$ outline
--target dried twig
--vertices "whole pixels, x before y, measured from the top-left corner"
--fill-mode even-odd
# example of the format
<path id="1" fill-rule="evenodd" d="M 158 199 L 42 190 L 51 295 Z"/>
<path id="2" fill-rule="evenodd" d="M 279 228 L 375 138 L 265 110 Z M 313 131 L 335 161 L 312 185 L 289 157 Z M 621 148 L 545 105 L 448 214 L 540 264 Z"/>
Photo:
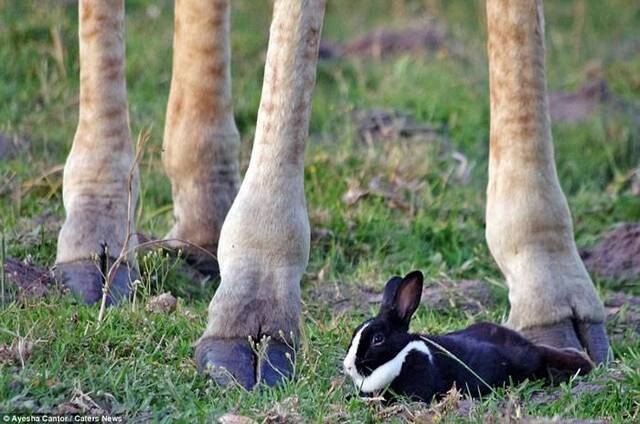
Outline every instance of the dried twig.
<path id="1" fill-rule="evenodd" d="M 132 210 L 134 201 L 133 196 L 133 182 L 136 171 L 136 167 L 140 160 L 144 145 L 150 139 L 150 128 L 140 133 L 136 145 L 136 153 L 130 168 L 128 176 L 127 225 L 127 229 L 125 239 L 120 253 L 109 268 L 107 273 L 104 277 L 105 281 L 100 309 L 98 317 L 98 323 L 103 321 L 106 310 L 106 305 L 110 289 L 117 270 L 120 264 L 139 249 L 154 246 L 159 246 L 171 242 L 178 242 L 194 248 L 209 256 L 215 261 L 217 257 L 202 247 L 188 241 L 176 238 L 160 240 L 154 240 L 137 244 L 131 247 L 129 246 L 132 236 L 136 234 L 131 232 L 132 220 L 133 215 Z"/>
<path id="2" fill-rule="evenodd" d="M 38 323 L 35 323 L 27 332 L 25 336 L 21 336 L 19 330 L 13 331 L 4 328 L 0 328 L 0 332 L 10 335 L 15 339 L 10 348 L 14 357 L 20 361 L 21 368 L 25 368 L 27 359 L 31 356 L 34 346 L 43 342 L 41 339 L 34 340 L 31 338 L 31 334 Z"/>
<path id="3" fill-rule="evenodd" d="M 127 218 L 125 239 L 120 253 L 116 260 L 109 269 L 106 276 L 102 299 L 98 319 L 98 323 L 102 322 L 104 315 L 109 291 L 117 268 L 122 261 L 127 256 L 128 246 L 132 236 L 131 225 L 133 201 L 133 182 L 139 160 L 145 143 L 150 137 L 150 133 L 148 129 L 139 134 L 136 146 L 136 152 L 128 174 L 127 185 L 128 194 L 127 203 Z"/>
<path id="4" fill-rule="evenodd" d="M 105 278 L 105 283 L 102 292 L 102 301 L 100 305 L 100 311 L 98 314 L 98 323 L 102 322 L 106 310 L 109 291 L 117 270 L 122 262 L 139 249 L 154 246 L 159 246 L 171 242 L 178 242 L 187 245 L 196 249 L 211 257 L 215 262 L 216 258 L 215 255 L 204 248 L 188 241 L 176 238 L 160 240 L 152 240 L 129 247 L 132 235 L 131 230 L 131 225 L 133 201 L 133 179 L 136 170 L 136 166 L 140 159 L 141 152 L 144 145 L 150 137 L 149 130 L 139 135 L 136 145 L 136 155 L 129 171 L 128 182 L 127 215 L 127 231 L 123 245 L 119 255 L 110 267 Z"/>

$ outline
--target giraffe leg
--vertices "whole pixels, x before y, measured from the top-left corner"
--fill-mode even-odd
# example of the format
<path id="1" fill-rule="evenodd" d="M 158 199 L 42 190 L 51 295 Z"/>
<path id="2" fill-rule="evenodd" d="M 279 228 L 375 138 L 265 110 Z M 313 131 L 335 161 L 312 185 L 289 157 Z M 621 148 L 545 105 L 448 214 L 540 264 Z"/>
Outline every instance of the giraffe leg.
<path id="1" fill-rule="evenodd" d="M 304 197 L 303 176 L 304 156 L 318 48 L 324 9 L 324 0 L 275 0 L 261 101 L 251 160 L 238 194 L 222 227 L 218 250 L 221 278 L 221 283 L 210 304 L 208 325 L 196 348 L 196 361 L 200 370 L 222 384 L 226 381 L 219 376 L 221 367 L 250 389 L 255 383 L 275 384 L 292 373 L 294 349 L 298 339 L 300 314 L 300 282 L 308 260 L 310 232 Z M 249 363 L 245 358 L 247 338 L 258 340 L 263 336 L 270 336 L 272 341 L 264 348 L 265 353 Z"/>
<path id="2" fill-rule="evenodd" d="M 163 163 L 172 185 L 175 223 L 166 238 L 186 240 L 215 253 L 222 224 L 237 192 L 239 184 L 239 162 L 238 153 L 239 137 L 233 117 L 231 89 L 229 37 L 229 0 L 176 0 L 175 9 L 173 72 L 166 119 L 163 155 Z M 187 245 L 175 243 L 186 251 L 188 261 L 194 261 L 199 268 L 217 275 L 217 265 L 212 258 Z"/>
<path id="3" fill-rule="evenodd" d="M 138 173 L 135 167 L 130 135 L 124 66 L 125 54 L 124 27 L 124 0 L 92 1 L 83 0 L 79 4 L 80 80 L 80 107 L 78 128 L 64 169 L 63 184 L 63 200 L 67 216 L 59 235 L 55 272 L 58 280 L 87 303 L 94 303 L 102 297 L 104 276 L 110 265 L 121 252 L 128 230 L 132 235 L 128 246 L 135 246 L 137 242 L 133 215 L 138 193 Z M 122 264 L 115 274 L 108 299 L 110 304 L 128 295 L 130 280 L 135 277 L 137 271 L 132 256 L 128 255 L 129 261 Z M 129 188 L 129 175 L 132 170 L 132 184 Z"/>
<path id="4" fill-rule="evenodd" d="M 511 308 L 508 324 L 534 341 L 558 347 L 584 348 L 596 362 L 606 361 L 610 352 L 604 326 L 605 315 L 603 306 L 577 252 L 568 205 L 558 181 L 553 152 L 544 65 L 544 27 L 541 1 L 517 0 L 510 1 L 488 0 L 487 6 L 491 107 L 490 153 L 488 195 L 486 217 L 486 235 L 489 248 L 507 280 Z"/>

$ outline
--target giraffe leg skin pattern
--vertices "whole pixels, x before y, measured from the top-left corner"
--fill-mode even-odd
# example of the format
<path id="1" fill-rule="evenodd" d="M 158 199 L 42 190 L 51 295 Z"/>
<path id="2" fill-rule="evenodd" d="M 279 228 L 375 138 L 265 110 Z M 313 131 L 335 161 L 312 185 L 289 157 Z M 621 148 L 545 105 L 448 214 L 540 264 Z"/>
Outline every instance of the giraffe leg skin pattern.
<path id="1" fill-rule="evenodd" d="M 275 385 L 292 376 L 300 325 L 300 283 L 308 261 L 310 242 L 310 231 L 304 196 L 304 153 L 308 129 L 312 92 L 315 81 L 315 68 L 325 1 L 276 0 L 266 61 L 264 82 L 251 160 L 243 181 L 221 229 L 218 250 L 221 282 L 209 306 L 209 322 L 197 346 L 196 361 L 200 370 L 219 383 L 228 383 L 218 370 L 223 367 L 247 389 L 255 384 Z M 249 336 L 259 344 L 253 355 L 249 357 L 247 345 Z"/>
<path id="2" fill-rule="evenodd" d="M 239 165 L 239 134 L 234 121 L 231 90 L 230 49 L 230 1 L 189 0 L 175 3 L 175 11 L 172 78 L 165 123 L 162 158 L 163 165 L 172 187 L 174 225 L 165 238 L 175 251 L 180 248 L 182 257 L 193 267 L 203 274 L 218 277 L 219 270 L 215 255 L 217 248 L 221 226 L 238 190 L 240 178 Z"/>
<path id="3" fill-rule="evenodd" d="M 84 0 L 79 3 L 80 71 L 80 108 L 78 125 L 71 150 L 64 167 L 63 184 L 63 196 L 66 218 L 59 235 L 54 273 L 56 280 L 89 305 L 98 302 L 102 297 L 105 276 L 116 255 L 122 252 L 126 257 L 114 274 L 106 303 L 112 304 L 128 298 L 130 291 L 130 284 L 138 275 L 131 249 L 137 245 L 134 214 L 138 193 L 138 173 L 134 158 L 130 134 L 125 77 L 124 0 L 93 2 Z"/>
<path id="4" fill-rule="evenodd" d="M 606 362 L 609 357 L 609 348 L 605 328 L 605 313 L 603 305 L 577 251 L 569 207 L 559 182 L 555 166 L 544 63 L 544 25 L 542 1 L 515 0 L 510 2 L 486 0 L 487 16 L 491 111 L 489 177 L 486 214 L 486 236 L 489 249 L 506 278 L 511 308 L 508 324 L 535 342 L 561 348 L 570 347 L 586 351 L 596 363 Z"/>

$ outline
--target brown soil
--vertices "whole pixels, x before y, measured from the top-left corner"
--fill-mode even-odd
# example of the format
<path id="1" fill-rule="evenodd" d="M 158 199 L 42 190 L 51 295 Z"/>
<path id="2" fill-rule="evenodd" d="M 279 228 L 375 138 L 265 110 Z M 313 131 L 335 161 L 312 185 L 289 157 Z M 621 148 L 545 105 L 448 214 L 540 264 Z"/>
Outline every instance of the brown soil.
<path id="1" fill-rule="evenodd" d="M 454 309 L 459 309 L 472 314 L 476 314 L 494 305 L 495 301 L 487 284 L 481 281 L 473 280 L 463 280 L 459 281 L 443 281 L 433 282 L 423 289 L 422 302 L 427 308 L 442 311 Z M 359 286 L 353 286 L 340 283 L 323 282 L 317 284 L 309 290 L 305 297 L 309 303 L 326 304 L 332 308 L 334 314 L 339 315 L 351 310 L 363 312 L 368 312 L 371 306 L 382 302 L 382 290 Z"/>
<path id="2" fill-rule="evenodd" d="M 36 299 L 40 299 L 47 295 L 54 286 L 53 277 L 48 269 L 22 261 L 10 258 L 5 258 L 4 267 L 5 276 L 8 283 L 7 287 L 9 292 L 14 289 L 19 300 Z"/>
<path id="3" fill-rule="evenodd" d="M 332 59 L 342 57 L 377 58 L 378 59 L 395 54 L 410 53 L 414 54 L 429 51 L 436 52 L 446 47 L 447 35 L 443 29 L 436 25 L 424 25 L 426 26 L 396 30 L 380 28 L 368 33 L 357 39 L 343 44 L 325 40 L 321 42 L 319 55 L 320 59 Z"/>
<path id="4" fill-rule="evenodd" d="M 0 160 L 10 160 L 15 159 L 18 155 L 24 151 L 28 142 L 20 137 L 14 135 L 4 134 L 0 133 Z"/>
<path id="5" fill-rule="evenodd" d="M 549 95 L 549 102 L 550 114 L 553 121 L 558 122 L 562 122 L 575 123 L 583 121 L 589 118 L 602 106 L 606 106 L 618 111 L 629 114 L 637 126 L 640 126 L 640 110 L 634 105 L 616 96 L 609 88 L 605 81 L 601 79 L 595 79 L 586 82 L 583 86 L 576 91 L 572 92 L 551 92 Z"/>
<path id="6" fill-rule="evenodd" d="M 623 340 L 629 330 L 640 335 L 640 297 L 633 296 L 622 292 L 613 292 L 606 296 L 604 302 L 607 315 L 607 329 L 611 341 L 618 341 Z"/>
<path id="7" fill-rule="evenodd" d="M 358 137 L 361 142 L 365 144 L 370 145 L 381 142 L 393 142 L 401 139 L 413 141 L 430 143 L 437 142 L 443 145 L 444 148 L 448 148 L 450 143 L 448 138 L 444 133 L 442 129 L 420 123 L 415 120 L 411 115 L 389 109 L 377 108 L 354 111 L 351 116 L 357 131 Z"/>
<path id="8" fill-rule="evenodd" d="M 600 242 L 587 249 L 583 249 L 581 255 L 588 270 L 593 273 L 601 277 L 614 279 L 627 280 L 637 279 L 640 275 L 640 223 L 634 223 L 632 224 L 624 224 L 605 234 Z"/>

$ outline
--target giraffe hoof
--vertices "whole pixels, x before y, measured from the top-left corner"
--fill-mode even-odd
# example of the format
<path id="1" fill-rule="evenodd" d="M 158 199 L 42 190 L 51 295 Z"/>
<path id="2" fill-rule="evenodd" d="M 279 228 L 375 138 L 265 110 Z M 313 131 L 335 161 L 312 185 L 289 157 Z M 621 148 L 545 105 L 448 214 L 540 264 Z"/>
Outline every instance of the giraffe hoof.
<path id="1" fill-rule="evenodd" d="M 104 279 L 103 273 L 94 261 L 88 260 L 79 260 L 77 261 L 55 264 L 54 271 L 55 280 L 64 287 L 68 288 L 71 293 L 77 297 L 84 303 L 90 305 L 101 301 L 103 295 Z M 137 272 L 126 263 L 122 263 L 118 267 L 113 278 L 107 299 L 107 306 L 117 304 L 129 298 L 131 291 L 131 282 L 137 278 Z"/>
<path id="2" fill-rule="evenodd" d="M 579 322 L 577 326 L 578 336 L 590 357 L 591 357 L 596 364 L 607 363 L 613 359 L 613 354 L 610 348 L 606 331 L 605 324 L 601 323 Z"/>
<path id="3" fill-rule="evenodd" d="M 586 350 L 591 359 L 597 364 L 606 363 L 612 358 L 606 333 L 604 323 L 591 323 L 568 319 L 551 325 L 531 327 L 521 331 L 523 335 L 536 344 L 543 344 L 558 348 L 573 348 L 581 351 Z"/>
<path id="4" fill-rule="evenodd" d="M 199 372 L 209 377 L 220 386 L 228 386 L 234 383 L 239 384 L 247 390 L 251 390 L 254 386 L 256 382 L 255 371 L 255 358 L 254 353 L 247 339 L 240 338 L 224 339 L 209 337 L 200 341 L 196 348 L 196 363 Z"/>
<path id="5" fill-rule="evenodd" d="M 269 340 L 266 348 L 264 351 L 264 357 L 259 358 L 260 379 L 259 383 L 263 383 L 269 386 L 274 386 L 283 382 L 283 380 L 291 378 L 293 374 L 295 357 L 295 350 L 291 347 L 281 342 L 274 340 Z"/>
<path id="6" fill-rule="evenodd" d="M 219 268 L 217 260 L 215 260 L 215 257 L 207 255 L 202 252 L 195 253 L 190 250 L 184 250 L 182 255 L 187 264 L 194 269 L 205 276 L 208 276 L 212 278 L 217 278 L 219 275 Z"/>
<path id="7" fill-rule="evenodd" d="M 217 261 L 215 255 L 206 253 L 199 249 L 183 244 L 169 243 L 169 245 L 165 247 L 165 251 L 169 253 L 169 255 L 175 258 L 179 257 L 185 261 L 188 266 L 205 276 L 208 276 L 213 279 L 219 277 L 219 266 Z M 215 252 L 217 248 L 205 249 L 209 252 Z"/>

